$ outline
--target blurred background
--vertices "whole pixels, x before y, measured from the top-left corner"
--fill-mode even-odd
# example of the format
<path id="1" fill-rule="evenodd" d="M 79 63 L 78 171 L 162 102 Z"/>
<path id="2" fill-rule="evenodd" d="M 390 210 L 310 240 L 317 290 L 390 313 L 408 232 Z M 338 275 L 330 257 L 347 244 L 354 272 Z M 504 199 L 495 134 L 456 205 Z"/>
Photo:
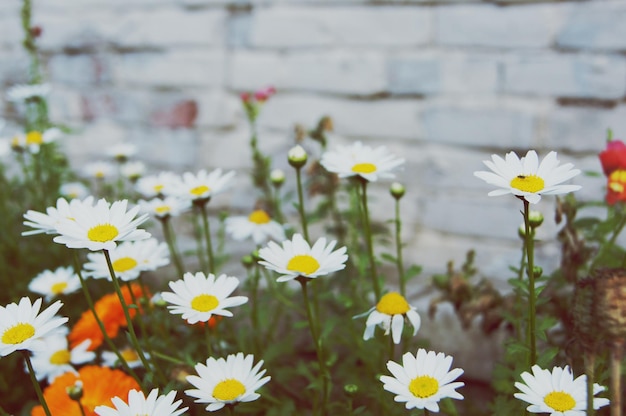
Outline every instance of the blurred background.
<path id="1" fill-rule="evenodd" d="M 408 188 L 402 204 L 406 262 L 423 265 L 422 279 L 445 272 L 447 261 L 462 263 L 468 250 L 475 249 L 479 274 L 494 279 L 499 290 L 508 290 L 509 265 L 519 264 L 521 244 L 516 231 L 522 221 L 520 201 L 509 197 L 487 198 L 490 187 L 472 175 L 491 154 L 537 149 L 541 156 L 556 149 L 562 162 L 571 162 L 583 170 L 601 172 L 597 154 L 604 146 L 608 127 L 620 138 L 626 130 L 626 1 L 500 1 L 408 0 L 404 1 L 328 0 L 58 0 L 33 2 L 33 14 L 45 75 L 52 88 L 49 97 L 51 120 L 74 129 L 61 143 L 75 168 L 103 158 L 103 150 L 114 143 L 131 142 L 140 148 L 136 158 L 148 164 L 150 173 L 166 170 L 179 172 L 218 168 L 240 171 L 235 189 L 215 199 L 216 205 L 243 212 L 250 211 L 250 132 L 239 94 L 274 85 L 277 91 L 264 105 L 259 116 L 259 147 L 274 158 L 273 165 L 291 174 L 285 152 L 295 144 L 295 125 L 311 130 L 324 115 L 332 117 L 333 130 L 328 147 L 360 140 L 372 146 L 384 145 L 407 161 L 396 179 Z M 24 36 L 20 26 L 21 0 L 0 1 L 0 88 L 27 82 L 28 59 L 20 44 Z M 538 264 L 548 271 L 558 267 L 560 253 L 555 238 L 558 227 L 553 218 L 555 199 L 551 196 L 537 206 L 547 219 L 538 232 Z M 459 332 L 457 319 L 441 304 L 439 326 L 430 325 L 431 334 L 441 335 L 447 354 L 462 355 L 469 335 Z M 388 193 L 389 182 L 375 183 L 371 217 L 382 222 L 393 219 L 393 200 Z M 8 121 L 0 135 L 9 137 L 19 129 L 20 108 L 0 97 L 0 117 Z M 603 198 L 605 179 L 581 175 L 573 181 L 584 186 L 577 198 Z M 500 347 L 476 332 L 474 342 L 485 345 L 478 353 L 489 357 Z M 417 279 L 412 288 L 415 300 L 425 312 L 428 302 Z M 484 371 L 480 359 L 463 363 L 469 373 Z M 320 149 L 306 142 L 305 148 L 315 156 Z"/>

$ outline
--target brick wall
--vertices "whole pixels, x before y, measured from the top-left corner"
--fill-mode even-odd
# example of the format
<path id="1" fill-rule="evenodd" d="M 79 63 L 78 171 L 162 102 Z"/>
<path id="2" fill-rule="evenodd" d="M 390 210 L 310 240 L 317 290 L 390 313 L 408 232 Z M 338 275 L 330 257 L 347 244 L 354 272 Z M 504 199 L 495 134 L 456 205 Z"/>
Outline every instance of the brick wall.
<path id="1" fill-rule="evenodd" d="M 323 0 L 57 0 L 35 2 L 34 22 L 44 29 L 40 42 L 47 74 L 54 87 L 51 108 L 54 119 L 77 127 L 77 134 L 67 140 L 67 149 L 76 164 L 99 157 L 103 143 L 132 139 L 141 147 L 141 158 L 156 169 L 187 170 L 218 167 L 240 169 L 239 187 L 219 203 L 243 210 L 251 208 L 246 170 L 249 166 L 248 130 L 238 98 L 239 92 L 273 84 L 279 92 L 265 106 L 260 120 L 262 149 L 277 156 L 276 166 L 286 167 L 283 154 L 292 144 L 293 123 L 311 126 L 324 114 L 333 116 L 338 143 L 361 139 L 373 145 L 385 144 L 408 160 L 399 178 L 409 188 L 403 204 L 408 259 L 426 266 L 427 272 L 442 271 L 447 260 L 461 261 L 467 248 L 477 248 L 480 268 L 489 275 L 505 279 L 507 265 L 518 263 L 520 244 L 516 236 L 520 205 L 512 198 L 487 198 L 488 187 L 471 175 L 490 154 L 530 148 L 559 151 L 563 161 L 571 161 L 583 169 L 599 169 L 596 153 L 602 148 L 606 129 L 611 126 L 618 136 L 626 131 L 626 25 L 626 1 L 483 1 L 407 0 L 403 1 Z M 19 0 L 0 1 L 0 86 L 25 81 L 26 58 L 20 48 Z M 546 268 L 556 267 L 558 250 L 554 244 L 553 197 L 540 205 L 548 221 L 539 235 L 547 241 L 539 246 L 539 263 Z M 384 222 L 390 215 L 386 184 L 380 184 L 373 202 L 374 215 Z M 601 196 L 602 179 L 580 178 L 575 181 L 584 185 L 581 197 Z M 0 111 L 10 118 L 11 108 L 0 100 Z"/>

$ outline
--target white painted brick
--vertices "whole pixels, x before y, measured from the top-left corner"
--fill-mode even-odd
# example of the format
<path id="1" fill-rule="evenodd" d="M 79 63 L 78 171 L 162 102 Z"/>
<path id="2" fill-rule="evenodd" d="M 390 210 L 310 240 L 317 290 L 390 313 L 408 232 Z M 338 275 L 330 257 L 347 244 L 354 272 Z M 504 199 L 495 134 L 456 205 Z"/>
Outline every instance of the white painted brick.
<path id="1" fill-rule="evenodd" d="M 388 59 L 389 87 L 390 92 L 397 94 L 475 94 L 496 93 L 498 88 L 498 60 L 495 56 L 477 54 L 473 55 L 449 52 L 429 52 L 425 53 L 397 54 Z"/>
<path id="2" fill-rule="evenodd" d="M 480 46 L 510 48 L 532 48 L 549 47 L 554 40 L 556 29 L 555 25 L 560 19 L 564 11 L 562 6 L 554 4 L 530 5 L 503 7 L 485 4 L 468 4 L 437 7 L 435 12 L 436 16 L 436 43 L 447 46 Z"/>
<path id="3" fill-rule="evenodd" d="M 110 120 L 101 119 L 83 126 L 81 129 L 65 137 L 60 143 L 72 164 L 74 169 L 80 169 L 87 162 L 97 160 L 104 157 L 102 143 L 115 143 L 124 141 L 127 137 L 127 130 L 121 125 Z"/>
<path id="4" fill-rule="evenodd" d="M 96 10 L 90 9 L 84 10 L 68 9 L 61 13 L 47 13 L 35 8 L 34 13 L 34 19 L 43 29 L 43 35 L 39 40 L 40 47 L 44 50 L 60 50 L 64 48 L 77 48 L 94 47 L 108 41 L 118 29 L 119 21 L 119 16 L 111 10 Z"/>
<path id="5" fill-rule="evenodd" d="M 613 1 L 583 2 L 572 8 L 566 19 L 563 27 L 557 37 L 557 46 L 571 48 L 617 50 L 621 51 L 626 50 L 626 27 L 623 23 L 626 19 L 626 4 L 623 0 Z"/>
<path id="6" fill-rule="evenodd" d="M 504 90 L 509 93 L 545 96 L 580 97 L 586 98 L 617 99 L 622 98 L 626 92 L 626 58 L 619 56 L 584 55 L 570 54 L 538 54 L 513 57 L 506 62 L 505 71 Z"/>
<path id="7" fill-rule="evenodd" d="M 437 101 L 425 108 L 421 115 L 425 139 L 434 142 L 456 144 L 472 146 L 530 147 L 533 143 L 535 126 L 537 122 L 537 110 L 523 106 L 512 105 L 509 101 L 499 100 L 482 102 L 474 100 L 462 101 Z"/>
<path id="8" fill-rule="evenodd" d="M 48 106 L 50 118 L 53 121 L 65 123 L 82 123 L 83 112 L 82 99 L 81 94 L 76 90 L 56 84 L 52 90 L 48 98 Z"/>
<path id="9" fill-rule="evenodd" d="M 198 117 L 196 121 L 196 125 L 200 126 L 223 127 L 221 128 L 234 127 L 238 121 L 242 121 L 243 112 L 241 103 L 239 97 L 228 94 L 220 90 L 194 90 L 187 92 L 190 97 L 194 99 L 198 104 Z"/>
<path id="10" fill-rule="evenodd" d="M 10 8 L 8 6 L 6 10 L 0 9 L 0 48 L 5 47 L 20 46 L 24 36 L 20 18 L 19 9 L 17 8 Z"/>
<path id="11" fill-rule="evenodd" d="M 338 94 L 352 94 L 365 95 L 379 93 L 386 89 L 386 73 L 385 62 L 381 54 L 372 52 L 337 51 L 329 52 L 307 52 L 282 55 L 274 53 L 245 52 L 241 51 L 235 53 L 232 60 L 230 71 L 231 80 L 230 84 L 234 89 L 245 90 L 255 89 L 262 85 L 273 85 L 280 89 L 288 89 L 330 92 Z"/>
<path id="12" fill-rule="evenodd" d="M 93 85 L 111 81 L 111 72 L 110 57 L 104 54 L 94 55 L 68 55 L 56 54 L 49 59 L 47 65 L 49 76 L 51 82 L 73 85 Z"/>
<path id="13" fill-rule="evenodd" d="M 226 13 L 221 10 L 184 10 L 177 8 L 166 8 L 153 10 L 141 10 L 123 15 L 118 17 L 119 21 L 118 28 L 113 39 L 116 44 L 127 47 L 153 47 L 192 46 L 208 46 L 223 45 L 224 39 Z"/>
<path id="14" fill-rule="evenodd" d="M 197 132 L 190 129 L 148 128 L 136 128 L 128 134 L 127 140 L 137 144 L 139 152 L 142 156 L 141 160 L 150 165 L 162 166 L 166 165 L 170 169 L 174 169 L 180 171 L 187 169 L 194 164 L 196 157 L 198 142 Z"/>
<path id="15" fill-rule="evenodd" d="M 276 7 L 257 10 L 254 14 L 250 36 L 251 45 L 258 47 L 357 46 L 406 46 L 423 45 L 431 39 L 431 25 L 430 10 L 426 8 L 394 7 L 334 7 L 330 8 L 310 7 Z"/>
<path id="16" fill-rule="evenodd" d="M 545 140 L 546 146 L 553 149 L 566 149 L 579 152 L 593 152 L 602 150 L 606 139 L 606 132 L 608 128 L 612 129 L 617 137 L 626 138 L 626 105 L 620 105 L 612 109 L 599 109 L 568 107 L 560 107 L 548 115 L 548 133 Z"/>
<path id="17" fill-rule="evenodd" d="M 140 53 L 120 55 L 113 69 L 115 82 L 122 85 L 167 86 L 185 87 L 194 86 L 209 87 L 221 85 L 223 81 L 224 67 L 224 51 L 207 49 L 178 49 L 169 52 L 161 53 Z"/>
<path id="18" fill-rule="evenodd" d="M 384 100 L 369 102 L 344 99 L 323 98 L 314 96 L 282 94 L 280 93 L 268 101 L 261 114 L 260 121 L 261 125 L 286 130 L 291 129 L 296 122 L 310 128 L 314 127 L 322 116 L 327 115 L 332 117 L 336 134 L 341 135 L 362 137 L 399 138 L 413 139 L 418 136 L 420 129 L 418 117 L 419 105 L 415 100 Z"/>

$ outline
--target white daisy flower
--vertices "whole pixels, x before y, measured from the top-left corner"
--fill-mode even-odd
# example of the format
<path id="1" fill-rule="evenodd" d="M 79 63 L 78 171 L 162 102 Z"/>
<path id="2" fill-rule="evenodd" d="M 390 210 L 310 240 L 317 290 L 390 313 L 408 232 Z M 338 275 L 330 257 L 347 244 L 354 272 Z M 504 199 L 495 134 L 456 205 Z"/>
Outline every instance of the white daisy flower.
<path id="1" fill-rule="evenodd" d="M 576 185 L 562 185 L 562 183 L 581 173 L 580 169 L 573 169 L 573 164 L 569 163 L 561 165 L 557 158 L 557 152 L 551 151 L 540 163 L 537 154 L 534 150 L 529 150 L 525 157 L 520 158 L 513 152 L 507 153 L 504 160 L 497 155 L 492 155 L 492 160 L 482 161 L 493 172 L 483 171 L 476 171 L 474 175 L 490 184 L 501 188 L 489 192 L 488 196 L 496 196 L 508 194 L 512 194 L 534 204 L 540 201 L 542 195 L 563 194 L 579 190 L 582 186 Z"/>
<path id="2" fill-rule="evenodd" d="M 94 412 L 99 416 L 130 416 L 139 415 L 162 416 L 179 416 L 189 408 L 187 407 L 179 408 L 183 400 L 174 401 L 176 397 L 176 392 L 174 389 L 165 395 L 159 395 L 158 389 L 153 389 L 146 398 L 141 391 L 133 390 L 129 390 L 127 403 L 122 399 L 118 397 L 111 398 L 111 401 L 114 407 L 104 406 L 102 405 L 95 407 Z"/>
<path id="3" fill-rule="evenodd" d="M 79 182 L 69 182 L 61 185 L 59 191 L 61 195 L 70 199 L 81 199 L 85 198 L 89 195 L 90 191 L 83 183 Z"/>
<path id="4" fill-rule="evenodd" d="M 97 355 L 93 352 L 88 350 L 92 340 L 86 340 L 70 350 L 66 336 L 62 335 L 55 335 L 44 338 L 45 348 L 34 352 L 32 359 L 32 364 L 38 380 L 47 379 L 48 383 L 52 383 L 55 378 L 68 372 L 72 372 L 78 374 L 73 365 L 80 365 L 92 361 Z"/>
<path id="5" fill-rule="evenodd" d="M 95 179 L 102 180 L 110 178 L 114 176 L 116 172 L 116 167 L 112 164 L 108 162 L 104 161 L 96 161 L 87 164 L 83 166 L 82 171 L 85 176 L 91 179 Z"/>
<path id="6" fill-rule="evenodd" d="M 528 413 L 548 413 L 553 416 L 585 416 L 587 403 L 586 375 L 582 375 L 574 379 L 573 375 L 568 366 L 564 368 L 554 367 L 552 371 L 541 369 L 537 364 L 531 368 L 532 373 L 524 372 L 520 375 L 524 383 L 516 382 L 515 386 L 522 393 L 514 393 L 515 397 L 530 404 L 527 408 Z M 598 409 L 609 404 L 609 400 L 605 398 L 597 398 L 593 397 L 593 409 Z M 592 391 L 594 395 L 606 389 L 595 383 Z"/>
<path id="7" fill-rule="evenodd" d="M 18 84 L 9 88 L 6 93 L 7 100 L 13 102 L 22 102 L 35 97 L 46 97 L 50 92 L 51 88 L 49 84 Z"/>
<path id="8" fill-rule="evenodd" d="M 159 243 L 155 238 L 151 238 L 144 240 L 123 242 L 108 252 L 109 253 L 113 269 L 117 277 L 123 281 L 130 281 L 138 278 L 142 271 L 152 271 L 169 264 L 169 251 L 166 243 Z M 111 280 L 110 272 L 104 254 L 100 252 L 87 253 L 88 262 L 84 264 L 85 275 L 97 279 L 104 278 Z"/>
<path id="9" fill-rule="evenodd" d="M 136 190 L 145 197 L 150 198 L 174 193 L 171 189 L 174 185 L 180 181 L 177 175 L 171 172 L 160 172 L 159 174 L 146 176 L 139 179 L 136 185 Z"/>
<path id="10" fill-rule="evenodd" d="M 258 263 L 282 275 L 276 281 L 281 282 L 292 280 L 300 276 L 311 279 L 326 275 L 345 268 L 345 263 L 348 258 L 345 247 L 333 251 L 337 242 L 333 240 L 328 245 L 325 238 L 318 239 L 312 247 L 305 241 L 301 234 L 294 234 L 291 240 L 282 241 L 282 247 L 271 240 L 266 247 L 259 250 L 259 256 L 262 260 Z"/>
<path id="11" fill-rule="evenodd" d="M 421 319 L 415 308 L 409 304 L 401 294 L 395 292 L 391 292 L 382 296 L 380 300 L 374 308 L 367 312 L 369 314 L 366 323 L 366 328 L 363 337 L 365 341 L 373 337 L 376 326 L 382 327 L 385 331 L 385 335 L 391 333 L 394 344 L 399 344 L 404 327 L 404 321 L 406 316 L 413 327 L 413 337 L 418 331 L 421 324 Z"/>
<path id="12" fill-rule="evenodd" d="M 118 161 L 123 162 L 134 156 L 137 152 L 137 148 L 136 145 L 129 143 L 118 143 L 111 146 L 106 150 L 106 154 Z"/>
<path id="13" fill-rule="evenodd" d="M 120 166 L 120 172 L 123 176 L 131 181 L 135 181 L 144 175 L 146 171 L 146 167 L 144 163 L 140 161 L 134 161 L 130 162 L 127 162 Z"/>
<path id="14" fill-rule="evenodd" d="M 190 325 L 199 322 L 208 322 L 212 315 L 231 317 L 234 315 L 225 308 L 242 305 L 247 302 L 248 298 L 244 296 L 230 296 L 239 284 L 239 279 L 223 274 L 216 278 L 212 273 L 206 276 L 201 271 L 195 274 L 185 273 L 182 279 L 168 283 L 173 292 L 161 292 L 162 299 L 174 306 L 168 306 L 171 314 L 182 314 L 182 318 L 187 320 Z"/>
<path id="15" fill-rule="evenodd" d="M 100 199 L 94 206 L 83 204 L 72 210 L 73 219 L 63 219 L 57 226 L 58 235 L 53 240 L 60 244 L 64 244 L 69 248 L 86 248 L 92 251 L 103 250 L 101 249 L 111 250 L 115 248 L 118 242 L 148 239 L 150 235 L 147 231 L 136 228 L 148 218 L 147 213 L 135 219 L 140 207 L 136 206 L 127 211 L 128 200 L 115 201 L 111 205 L 104 199 Z"/>
<path id="16" fill-rule="evenodd" d="M 463 399 L 462 395 L 455 390 L 465 384 L 462 382 L 452 382 L 464 373 L 462 369 L 456 368 L 450 371 L 450 367 L 452 363 L 453 357 L 420 348 L 415 356 L 409 352 L 405 353 L 402 358 L 402 365 L 392 361 L 387 361 L 387 367 L 394 377 L 382 375 L 379 380 L 384 383 L 383 388 L 397 396 L 393 399 L 397 402 L 405 402 L 406 409 L 416 408 L 421 409 L 426 409 L 433 412 L 439 412 L 438 402 L 444 398 Z"/>
<path id="17" fill-rule="evenodd" d="M 35 131 L 31 131 L 25 134 L 19 134 L 13 137 L 11 145 L 15 149 L 28 149 L 31 153 L 36 154 L 39 152 L 42 145 L 54 142 L 64 134 L 57 128 L 50 128 L 43 132 Z"/>
<path id="18" fill-rule="evenodd" d="M 380 178 L 392 178 L 396 176 L 391 172 L 400 166 L 404 163 L 404 159 L 395 157 L 394 155 L 390 154 L 385 146 L 374 148 L 364 145 L 359 140 L 350 146 L 339 146 L 335 151 L 328 151 L 323 154 L 320 163 L 324 168 L 331 172 L 337 173 L 339 177 L 343 178 L 347 177 L 358 176 L 368 181 L 376 181 Z"/>
<path id="19" fill-rule="evenodd" d="M 197 388 L 184 391 L 188 396 L 196 398 L 195 403 L 208 403 L 206 411 L 215 411 L 221 409 L 227 404 L 236 404 L 240 402 L 249 402 L 257 399 L 261 396 L 256 391 L 270 380 L 270 376 L 263 377 L 266 369 L 260 370 L 264 360 L 259 361 L 253 368 L 254 355 L 248 355 L 244 357 L 243 353 L 227 355 L 226 359 L 221 358 L 217 359 L 212 357 L 208 358 L 205 365 L 200 363 L 194 367 L 199 376 L 191 375 L 186 377 L 187 381 Z"/>
<path id="20" fill-rule="evenodd" d="M 126 348 L 121 348 L 119 352 L 126 362 L 130 368 L 135 368 L 142 367 L 143 363 L 136 350 L 129 346 L 125 347 Z M 109 367 L 113 368 L 118 367 L 120 363 L 117 356 L 114 352 L 110 351 L 102 351 L 101 357 L 103 365 Z M 145 359 L 150 359 L 150 354 L 144 352 Z"/>
<path id="21" fill-rule="evenodd" d="M 33 304 L 28 297 L 22 297 L 18 304 L 14 303 L 9 304 L 5 307 L 0 306 L 0 356 L 6 356 L 17 350 L 29 350 L 33 351 L 46 347 L 41 339 L 68 321 L 68 317 L 57 317 L 56 314 L 64 303 L 57 301 L 41 312 L 39 313 L 42 302 L 41 298 L 36 299 Z"/>
<path id="22" fill-rule="evenodd" d="M 175 217 L 188 210 L 191 208 L 191 200 L 169 196 L 171 197 L 159 198 L 154 198 L 148 201 L 143 200 L 139 200 L 138 203 L 141 212 L 147 213 L 158 218 L 171 217 Z"/>
<path id="23" fill-rule="evenodd" d="M 75 292 L 81 288 L 80 280 L 74 271 L 72 267 L 60 267 L 53 271 L 46 270 L 38 274 L 29 284 L 28 289 L 32 292 L 45 296 L 45 301 L 50 301 L 51 299 L 60 295 L 64 295 Z"/>
<path id="24" fill-rule="evenodd" d="M 282 241 L 286 238 L 284 231 L 283 226 L 277 222 L 272 220 L 266 211 L 262 210 L 256 210 L 247 216 L 238 216 L 226 218 L 225 223 L 226 231 L 235 241 L 243 241 L 251 237 L 255 244 L 259 245 L 264 243 L 268 240 Z"/>
<path id="25" fill-rule="evenodd" d="M 45 214 L 37 211 L 29 210 L 23 215 L 25 219 L 24 224 L 29 227 L 34 228 L 34 230 L 22 232 L 23 236 L 38 234 L 42 233 L 51 234 L 57 234 L 57 226 L 64 220 L 75 218 L 73 212 L 78 209 L 79 211 L 83 205 L 88 206 L 93 206 L 93 197 L 89 196 L 83 200 L 75 199 L 68 201 L 63 198 L 57 199 L 56 207 L 48 207 Z"/>
<path id="26" fill-rule="evenodd" d="M 209 173 L 205 169 L 201 170 L 196 174 L 189 172 L 184 173 L 182 177 L 178 180 L 176 184 L 170 188 L 164 189 L 167 196 L 179 196 L 194 201 L 205 200 L 214 196 L 224 191 L 235 174 L 234 170 L 223 174 L 223 170 L 218 168 Z"/>

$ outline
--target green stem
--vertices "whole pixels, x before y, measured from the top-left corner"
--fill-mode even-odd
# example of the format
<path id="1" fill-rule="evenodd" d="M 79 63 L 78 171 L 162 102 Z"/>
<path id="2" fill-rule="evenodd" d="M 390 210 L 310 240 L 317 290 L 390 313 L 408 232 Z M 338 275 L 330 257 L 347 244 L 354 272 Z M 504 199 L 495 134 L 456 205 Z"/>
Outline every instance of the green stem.
<path id="1" fill-rule="evenodd" d="M 229 415 L 234 416 L 235 414 L 235 406 L 231 404 L 227 405 L 227 406 L 229 410 Z"/>
<path id="2" fill-rule="evenodd" d="M 51 413 L 48 406 L 46 402 L 42 391 L 38 381 L 37 381 L 33 367 L 30 358 L 28 350 L 21 350 L 27 365 L 30 377 L 34 387 L 39 400 L 43 408 L 46 415 L 51 416 Z"/>
<path id="3" fill-rule="evenodd" d="M 285 219 L 282 211 L 282 207 L 280 193 L 280 188 L 276 186 L 274 188 L 273 198 L 274 204 L 273 202 L 275 212 L 274 213 L 277 222 L 284 225 Z"/>
<path id="4" fill-rule="evenodd" d="M 198 212 L 198 209 L 194 209 L 194 234 L 196 242 L 196 251 L 201 270 L 206 270 L 208 269 L 204 251 L 202 234 L 200 222 L 201 220 L 198 218 L 203 214 L 200 212 Z"/>
<path id="5" fill-rule="evenodd" d="M 203 204 L 198 204 L 200 208 L 201 212 L 202 219 L 203 225 L 203 230 L 207 248 L 208 262 L 208 269 L 210 273 L 215 273 L 215 265 L 214 256 L 211 237 L 207 210 L 206 209 L 206 203 L 201 203 Z"/>
<path id="6" fill-rule="evenodd" d="M 108 250 L 104 249 L 103 250 L 113 285 L 120 301 L 125 317 L 129 331 L 130 339 L 133 347 L 137 353 L 146 371 L 154 374 L 154 369 L 150 366 L 138 341 L 130 313 L 122 292 L 119 282 L 114 270 Z"/>
<path id="7" fill-rule="evenodd" d="M 373 241 L 369 216 L 367 197 L 367 187 L 368 181 L 364 179 L 358 179 L 360 180 L 362 192 L 361 193 L 361 203 L 363 210 L 363 223 L 370 265 L 370 271 L 374 292 L 377 300 L 379 300 L 381 296 L 381 292 L 380 283 L 378 279 L 376 261 L 374 254 Z"/>
<path id="8" fill-rule="evenodd" d="M 596 266 L 598 262 L 604 255 L 607 252 L 613 247 L 619 235 L 623 229 L 626 225 L 626 216 L 623 211 L 620 213 L 622 217 L 618 225 L 614 229 L 613 233 L 609 241 L 605 244 L 601 246 L 596 256 L 592 262 L 589 268 L 590 271 L 593 271 Z"/>
<path id="9" fill-rule="evenodd" d="M 406 297 L 406 277 L 404 271 L 402 252 L 401 229 L 400 200 L 396 198 L 395 205 L 395 231 L 396 253 L 396 260 L 399 278 L 400 288 L 400 292 L 403 297 Z"/>
<path id="10" fill-rule="evenodd" d="M 119 350 L 106 331 L 106 329 L 102 321 L 96 312 L 93 300 L 81 272 L 77 255 L 75 251 L 74 256 L 74 269 L 81 283 L 81 287 L 89 308 L 100 330 L 107 345 L 116 356 L 118 361 L 125 371 L 141 386 L 142 384 L 139 378 L 132 368 L 129 365 Z"/>
<path id="11" fill-rule="evenodd" d="M 329 387 L 330 375 L 326 366 L 318 332 L 317 330 L 318 326 L 312 313 L 312 309 L 309 300 L 307 285 L 309 279 L 301 277 L 296 278 L 301 285 L 304 301 L 307 317 L 311 334 L 314 344 L 318 361 L 320 376 L 322 383 L 322 414 L 326 415 L 327 411 Z"/>
<path id="12" fill-rule="evenodd" d="M 528 324 L 527 341 L 529 348 L 529 368 L 536 364 L 536 328 L 535 317 L 536 309 L 535 286 L 534 259 L 534 237 L 531 230 L 529 215 L 529 202 L 524 199 L 524 218 L 527 266 L 528 286 Z"/>
<path id="13" fill-rule="evenodd" d="M 164 360 L 174 364 L 181 365 L 185 365 L 188 364 L 184 361 L 174 357 L 161 353 L 157 351 L 152 351 L 153 355 L 157 357 Z"/>
<path id="14" fill-rule="evenodd" d="M 260 335 L 259 320 L 258 311 L 259 307 L 258 302 L 258 291 L 260 276 L 259 265 L 255 264 L 253 267 L 254 271 L 251 277 L 252 281 L 251 296 L 251 315 L 253 330 L 252 334 L 255 353 L 255 356 L 259 355 L 260 351 Z"/>
<path id="15" fill-rule="evenodd" d="M 210 330 L 209 321 L 208 319 L 205 323 L 205 341 L 207 345 L 207 348 L 208 356 L 211 357 L 213 356 L 213 350 L 211 340 L 211 335 Z"/>
<path id="16" fill-rule="evenodd" d="M 584 359 L 585 371 L 587 379 L 587 401 L 586 416 L 594 416 L 595 412 L 593 404 L 594 391 L 595 373 L 595 352 L 589 350 L 585 355 Z"/>
<path id="17" fill-rule="evenodd" d="M 522 252 L 518 274 L 518 280 L 520 283 L 523 282 L 526 263 L 526 240 L 525 237 L 523 241 Z M 521 317 L 523 308 L 520 290 L 516 288 L 515 293 L 515 310 Z M 517 340 L 522 341 L 522 323 L 517 319 L 514 324 L 515 328 L 516 336 Z"/>
<path id="18" fill-rule="evenodd" d="M 165 239 L 167 244 L 173 261 L 179 278 L 184 275 L 184 269 L 183 264 L 176 246 L 175 235 L 172 231 L 171 220 L 171 216 L 166 216 L 160 219 Z"/>
<path id="19" fill-rule="evenodd" d="M 622 343 L 618 341 L 612 346 L 610 354 L 611 354 L 610 370 L 611 394 L 611 403 L 610 416 L 622 416 L 622 401 L 621 378 L 621 362 L 623 354 L 623 347 Z"/>
<path id="20" fill-rule="evenodd" d="M 78 400 L 76 400 L 76 402 L 80 410 L 81 414 L 81 416 L 86 416 L 85 411 L 81 402 L 80 399 Z"/>
<path id="21" fill-rule="evenodd" d="M 303 187 L 301 177 L 301 168 L 297 167 L 296 168 L 297 189 L 298 197 L 298 210 L 300 215 L 302 226 L 304 239 L 309 243 L 309 238 L 308 227 L 304 209 Z"/>
<path id="22" fill-rule="evenodd" d="M 429 410 L 425 408 L 424 409 L 424 416 L 429 416 L 430 414 Z"/>

